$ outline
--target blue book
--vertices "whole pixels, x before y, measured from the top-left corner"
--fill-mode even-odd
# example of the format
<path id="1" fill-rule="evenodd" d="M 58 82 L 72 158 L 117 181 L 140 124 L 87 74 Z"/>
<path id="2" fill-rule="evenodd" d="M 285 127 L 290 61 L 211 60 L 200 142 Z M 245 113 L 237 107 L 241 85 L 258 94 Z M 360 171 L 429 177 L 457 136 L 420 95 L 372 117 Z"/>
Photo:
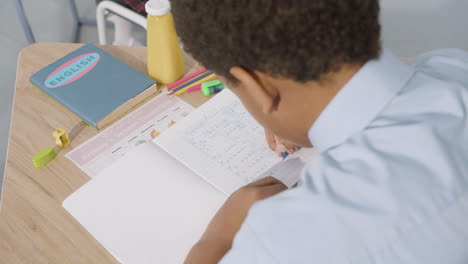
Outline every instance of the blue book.
<path id="1" fill-rule="evenodd" d="M 107 125 L 127 112 L 136 105 L 153 94 L 157 93 L 155 82 L 145 75 L 92 44 L 87 44 L 42 69 L 29 78 L 34 87 L 42 91 L 76 115 L 89 125 L 99 129 Z"/>

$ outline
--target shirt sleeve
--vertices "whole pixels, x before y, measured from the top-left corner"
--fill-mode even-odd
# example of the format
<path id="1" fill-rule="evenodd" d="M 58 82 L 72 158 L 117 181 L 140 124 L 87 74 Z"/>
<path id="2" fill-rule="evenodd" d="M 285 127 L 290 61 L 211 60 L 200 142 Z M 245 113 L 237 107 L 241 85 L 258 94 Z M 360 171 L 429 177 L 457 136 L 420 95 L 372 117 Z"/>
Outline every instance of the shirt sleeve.
<path id="1" fill-rule="evenodd" d="M 278 263 L 271 255 L 266 249 L 263 245 L 247 222 L 245 222 L 240 230 L 237 234 L 234 240 L 233 245 L 231 249 L 223 258 L 219 263 L 222 264 L 231 264 L 248 263 L 252 264 L 265 263 L 269 263 L 273 264 Z"/>

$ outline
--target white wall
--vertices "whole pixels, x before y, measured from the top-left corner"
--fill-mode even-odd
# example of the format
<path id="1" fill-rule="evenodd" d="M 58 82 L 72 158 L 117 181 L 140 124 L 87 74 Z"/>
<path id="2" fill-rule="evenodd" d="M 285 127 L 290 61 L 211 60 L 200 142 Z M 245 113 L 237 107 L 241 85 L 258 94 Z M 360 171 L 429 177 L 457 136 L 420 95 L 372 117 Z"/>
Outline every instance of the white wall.
<path id="1" fill-rule="evenodd" d="M 381 0 L 381 5 L 382 9 L 381 20 L 383 28 L 383 39 L 384 45 L 392 50 L 400 56 L 413 56 L 437 48 L 452 47 L 468 49 L 468 0 Z"/>

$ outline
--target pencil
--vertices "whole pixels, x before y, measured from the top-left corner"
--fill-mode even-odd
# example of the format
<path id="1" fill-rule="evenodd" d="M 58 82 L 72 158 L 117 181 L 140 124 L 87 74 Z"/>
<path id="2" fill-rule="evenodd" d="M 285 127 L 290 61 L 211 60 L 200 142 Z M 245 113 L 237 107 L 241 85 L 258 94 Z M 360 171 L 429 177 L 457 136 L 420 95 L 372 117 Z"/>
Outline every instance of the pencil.
<path id="1" fill-rule="evenodd" d="M 175 95 L 180 95 L 184 93 L 186 93 L 184 92 L 192 87 L 207 81 L 212 79 L 216 77 L 216 74 L 212 73 L 212 74 L 192 84 L 180 90 L 175 92 Z"/>
<path id="2" fill-rule="evenodd" d="M 171 84 L 167 86 L 167 89 L 170 90 L 185 82 L 186 82 L 193 78 L 206 72 L 207 70 L 206 68 L 202 68 L 186 76 Z"/>
<path id="3" fill-rule="evenodd" d="M 170 93 L 174 93 L 178 91 L 187 87 L 187 86 L 191 85 L 196 82 L 214 73 L 211 72 L 207 72 L 183 84 L 178 87 L 171 90 Z"/>
<path id="4" fill-rule="evenodd" d="M 203 84 L 198 84 L 192 87 L 187 89 L 186 92 L 191 92 L 196 91 L 201 89 L 202 85 Z M 214 78 L 213 80 L 218 80 L 218 78 Z"/>

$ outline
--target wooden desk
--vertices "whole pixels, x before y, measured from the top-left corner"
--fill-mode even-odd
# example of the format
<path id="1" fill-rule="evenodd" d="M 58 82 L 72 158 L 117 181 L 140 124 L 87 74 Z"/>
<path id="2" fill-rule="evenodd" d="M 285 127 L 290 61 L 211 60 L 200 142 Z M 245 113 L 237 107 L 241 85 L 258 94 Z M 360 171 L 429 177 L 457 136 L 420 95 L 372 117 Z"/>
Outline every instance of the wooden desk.
<path id="1" fill-rule="evenodd" d="M 25 48 L 19 55 L 16 80 L 16 88 L 14 101 L 11 131 L 9 141 L 4 184 L 4 190 L 0 212 L 0 263 L 68 264 L 75 263 L 117 263 L 109 253 L 92 237 L 61 206 L 62 201 L 78 188 L 91 179 L 63 155 L 72 148 L 79 145 L 98 133 L 94 129 L 89 127 L 82 131 L 67 149 L 61 152 L 54 161 L 42 168 L 34 168 L 31 159 L 37 152 L 52 145 L 54 141 L 51 133 L 57 128 L 70 129 L 81 121 L 78 118 L 62 110 L 55 102 L 34 90 L 28 80 L 33 73 L 79 47 L 82 44 L 38 43 Z M 146 73 L 146 48 L 105 46 L 103 49 L 142 72 Z M 185 95 L 182 98 L 196 107 L 208 100 L 199 92 Z M 186 55 L 186 70 L 194 67 L 194 61 Z"/>

